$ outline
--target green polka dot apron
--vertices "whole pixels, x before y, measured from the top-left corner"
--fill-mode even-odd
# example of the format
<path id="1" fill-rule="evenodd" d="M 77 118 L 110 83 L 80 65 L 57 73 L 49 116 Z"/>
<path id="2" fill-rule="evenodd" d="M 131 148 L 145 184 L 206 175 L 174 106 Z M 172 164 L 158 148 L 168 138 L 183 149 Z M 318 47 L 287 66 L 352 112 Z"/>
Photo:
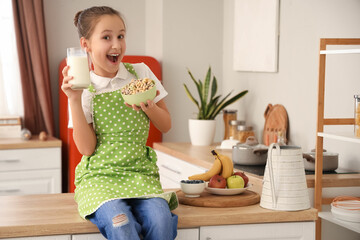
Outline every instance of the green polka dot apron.
<path id="1" fill-rule="evenodd" d="M 113 199 L 144 198 L 148 198 L 159 197 L 164 199 L 168 202 L 170 210 L 174 209 L 179 205 L 175 192 L 163 192 L 160 182 L 158 168 L 156 164 L 157 158 L 155 151 L 151 148 L 145 145 L 148 137 L 149 129 L 149 119 L 143 111 L 136 111 L 126 106 L 119 90 L 98 94 L 94 94 L 92 102 L 93 106 L 93 123 L 97 139 L 97 144 L 94 153 L 90 156 L 83 156 L 75 171 L 75 199 L 78 204 L 80 216 L 84 218 L 94 212 L 104 203 Z"/>

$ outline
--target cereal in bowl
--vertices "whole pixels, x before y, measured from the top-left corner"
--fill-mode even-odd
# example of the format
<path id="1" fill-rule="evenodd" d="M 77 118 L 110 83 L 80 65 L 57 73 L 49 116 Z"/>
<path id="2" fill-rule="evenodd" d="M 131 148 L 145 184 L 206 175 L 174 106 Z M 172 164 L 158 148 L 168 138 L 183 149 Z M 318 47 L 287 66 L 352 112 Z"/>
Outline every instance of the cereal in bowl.
<path id="1" fill-rule="evenodd" d="M 152 80 L 148 78 L 144 78 L 142 79 L 132 79 L 131 82 L 126 85 L 121 89 L 121 93 L 124 95 L 131 95 L 139 93 L 142 93 L 150 89 L 155 86 L 155 82 Z"/>

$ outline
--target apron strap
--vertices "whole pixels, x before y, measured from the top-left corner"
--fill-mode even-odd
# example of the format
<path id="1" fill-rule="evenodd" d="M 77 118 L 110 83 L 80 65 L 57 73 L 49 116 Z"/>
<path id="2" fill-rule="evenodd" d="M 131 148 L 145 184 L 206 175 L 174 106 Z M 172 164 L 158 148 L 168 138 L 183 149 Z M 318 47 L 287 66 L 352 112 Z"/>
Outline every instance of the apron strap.
<path id="1" fill-rule="evenodd" d="M 138 80 L 139 78 L 132 64 L 128 63 L 123 63 L 128 72 L 129 72 L 134 75 Z"/>

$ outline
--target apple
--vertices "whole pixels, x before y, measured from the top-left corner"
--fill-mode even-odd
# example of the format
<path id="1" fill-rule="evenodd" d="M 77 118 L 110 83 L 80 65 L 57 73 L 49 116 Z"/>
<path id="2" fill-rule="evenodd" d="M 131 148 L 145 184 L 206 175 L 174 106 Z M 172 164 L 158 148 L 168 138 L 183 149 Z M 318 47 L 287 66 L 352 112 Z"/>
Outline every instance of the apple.
<path id="1" fill-rule="evenodd" d="M 244 172 L 235 172 L 234 175 L 236 175 L 240 176 L 244 179 L 245 185 L 246 187 L 249 181 L 249 178 L 246 176 Z"/>
<path id="2" fill-rule="evenodd" d="M 234 188 L 244 188 L 245 184 L 245 182 L 243 178 L 241 176 L 237 175 L 233 175 L 227 178 L 227 186 L 229 189 Z"/>
<path id="3" fill-rule="evenodd" d="M 210 178 L 209 182 L 208 187 L 215 188 L 226 188 L 227 183 L 225 178 L 220 175 L 214 175 L 214 176 Z"/>

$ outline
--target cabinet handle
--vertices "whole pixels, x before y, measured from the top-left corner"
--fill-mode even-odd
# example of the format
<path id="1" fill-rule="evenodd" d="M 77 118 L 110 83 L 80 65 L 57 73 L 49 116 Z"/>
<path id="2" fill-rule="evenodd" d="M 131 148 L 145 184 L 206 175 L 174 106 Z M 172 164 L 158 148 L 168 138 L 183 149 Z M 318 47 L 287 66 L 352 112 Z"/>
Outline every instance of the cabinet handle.
<path id="1" fill-rule="evenodd" d="M 165 165 L 161 164 L 162 167 L 171 171 L 175 173 L 180 175 L 182 173 L 180 171 L 173 169 Z"/>
<path id="2" fill-rule="evenodd" d="M 0 190 L 0 192 L 10 193 L 19 192 L 20 192 L 20 189 L 6 189 L 4 190 Z"/>
<path id="3" fill-rule="evenodd" d="M 20 162 L 20 159 L 2 159 L 4 160 L 0 160 L 0 164 L 1 162 L 8 163 L 15 163 Z"/>

